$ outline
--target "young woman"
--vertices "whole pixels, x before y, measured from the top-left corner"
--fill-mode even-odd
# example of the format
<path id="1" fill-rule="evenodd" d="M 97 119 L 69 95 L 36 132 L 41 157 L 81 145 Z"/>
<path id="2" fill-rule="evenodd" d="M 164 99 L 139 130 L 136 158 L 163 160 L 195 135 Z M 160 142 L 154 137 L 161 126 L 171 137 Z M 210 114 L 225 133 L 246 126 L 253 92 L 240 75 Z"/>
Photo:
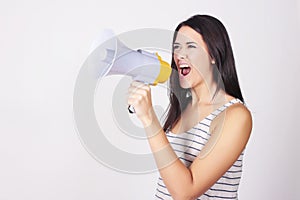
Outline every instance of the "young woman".
<path id="1" fill-rule="evenodd" d="M 152 106 L 150 86 L 134 81 L 129 88 L 128 104 L 134 106 L 137 115 L 143 125 L 160 174 L 155 197 L 159 199 L 174 199 L 179 200 L 202 199 L 238 199 L 238 188 L 242 170 L 243 152 L 249 138 L 252 127 L 251 114 L 244 104 L 244 100 L 239 86 L 231 44 L 226 30 L 222 23 L 214 17 L 206 15 L 196 15 L 177 25 L 173 40 L 172 73 L 170 79 L 170 104 L 165 124 L 161 126 Z"/>

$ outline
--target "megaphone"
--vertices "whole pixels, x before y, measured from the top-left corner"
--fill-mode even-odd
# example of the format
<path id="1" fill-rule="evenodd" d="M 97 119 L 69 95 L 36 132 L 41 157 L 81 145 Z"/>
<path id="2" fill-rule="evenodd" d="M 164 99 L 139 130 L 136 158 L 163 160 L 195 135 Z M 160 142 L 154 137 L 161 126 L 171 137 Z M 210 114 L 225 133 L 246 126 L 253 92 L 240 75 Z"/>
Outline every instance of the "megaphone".
<path id="1" fill-rule="evenodd" d="M 104 29 L 100 34 L 97 40 L 93 43 L 90 55 L 89 54 L 88 60 L 89 66 L 93 68 L 94 72 L 98 77 L 102 77 L 115 74 L 132 76 L 133 80 L 142 82 L 147 84 L 154 85 L 167 81 L 171 73 L 171 66 L 165 61 L 161 57 L 158 53 L 152 53 L 141 49 L 135 50 L 131 49 L 121 42 L 110 29 Z M 134 108 L 128 107 L 130 113 L 134 112 Z"/>
<path id="2" fill-rule="evenodd" d="M 158 53 L 153 53 L 139 49 L 137 50 L 133 50 L 129 48 L 125 45 L 114 35 L 113 31 L 109 29 L 104 29 L 100 34 L 99 38 L 93 43 L 90 55 L 88 59 L 90 65 L 94 66 L 95 71 L 98 76 L 102 77 L 110 75 L 119 74 L 131 76 L 135 80 L 140 81 L 149 84 L 154 85 L 165 82 L 169 77 L 171 73 L 171 69 L 170 65 L 159 56 Z"/>

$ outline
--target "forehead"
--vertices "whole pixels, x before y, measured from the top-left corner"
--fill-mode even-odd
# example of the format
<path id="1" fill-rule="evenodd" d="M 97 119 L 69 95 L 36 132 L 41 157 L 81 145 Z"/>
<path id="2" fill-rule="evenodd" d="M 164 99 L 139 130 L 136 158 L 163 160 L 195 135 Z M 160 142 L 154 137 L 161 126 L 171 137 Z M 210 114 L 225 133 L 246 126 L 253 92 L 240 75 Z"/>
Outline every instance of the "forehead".
<path id="1" fill-rule="evenodd" d="M 178 33 L 175 42 L 182 43 L 191 42 L 195 42 L 200 45 L 206 47 L 206 45 L 204 41 L 203 40 L 202 35 L 197 32 L 193 29 L 188 26 L 182 26 L 178 31 Z"/>

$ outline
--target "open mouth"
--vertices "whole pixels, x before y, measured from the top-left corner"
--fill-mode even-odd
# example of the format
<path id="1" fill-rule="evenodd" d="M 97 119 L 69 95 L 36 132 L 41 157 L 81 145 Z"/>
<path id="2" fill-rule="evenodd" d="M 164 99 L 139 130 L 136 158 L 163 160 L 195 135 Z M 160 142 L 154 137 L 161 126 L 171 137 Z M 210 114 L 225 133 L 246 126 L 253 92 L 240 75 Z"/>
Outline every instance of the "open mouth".
<path id="1" fill-rule="evenodd" d="M 189 74 L 191 70 L 191 67 L 187 66 L 189 65 L 183 64 L 185 65 L 180 65 L 179 68 L 181 75 L 185 76 Z"/>

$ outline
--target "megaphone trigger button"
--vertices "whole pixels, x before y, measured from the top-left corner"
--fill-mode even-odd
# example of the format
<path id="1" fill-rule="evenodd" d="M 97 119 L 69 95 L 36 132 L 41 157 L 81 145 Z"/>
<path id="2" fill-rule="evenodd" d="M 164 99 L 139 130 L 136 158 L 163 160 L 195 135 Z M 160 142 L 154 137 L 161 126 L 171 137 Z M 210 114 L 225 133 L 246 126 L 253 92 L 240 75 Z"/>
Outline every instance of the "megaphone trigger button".
<path id="1" fill-rule="evenodd" d="M 129 105 L 128 108 L 129 113 L 133 114 L 134 112 L 135 114 L 135 110 L 133 106 L 131 105 Z"/>

